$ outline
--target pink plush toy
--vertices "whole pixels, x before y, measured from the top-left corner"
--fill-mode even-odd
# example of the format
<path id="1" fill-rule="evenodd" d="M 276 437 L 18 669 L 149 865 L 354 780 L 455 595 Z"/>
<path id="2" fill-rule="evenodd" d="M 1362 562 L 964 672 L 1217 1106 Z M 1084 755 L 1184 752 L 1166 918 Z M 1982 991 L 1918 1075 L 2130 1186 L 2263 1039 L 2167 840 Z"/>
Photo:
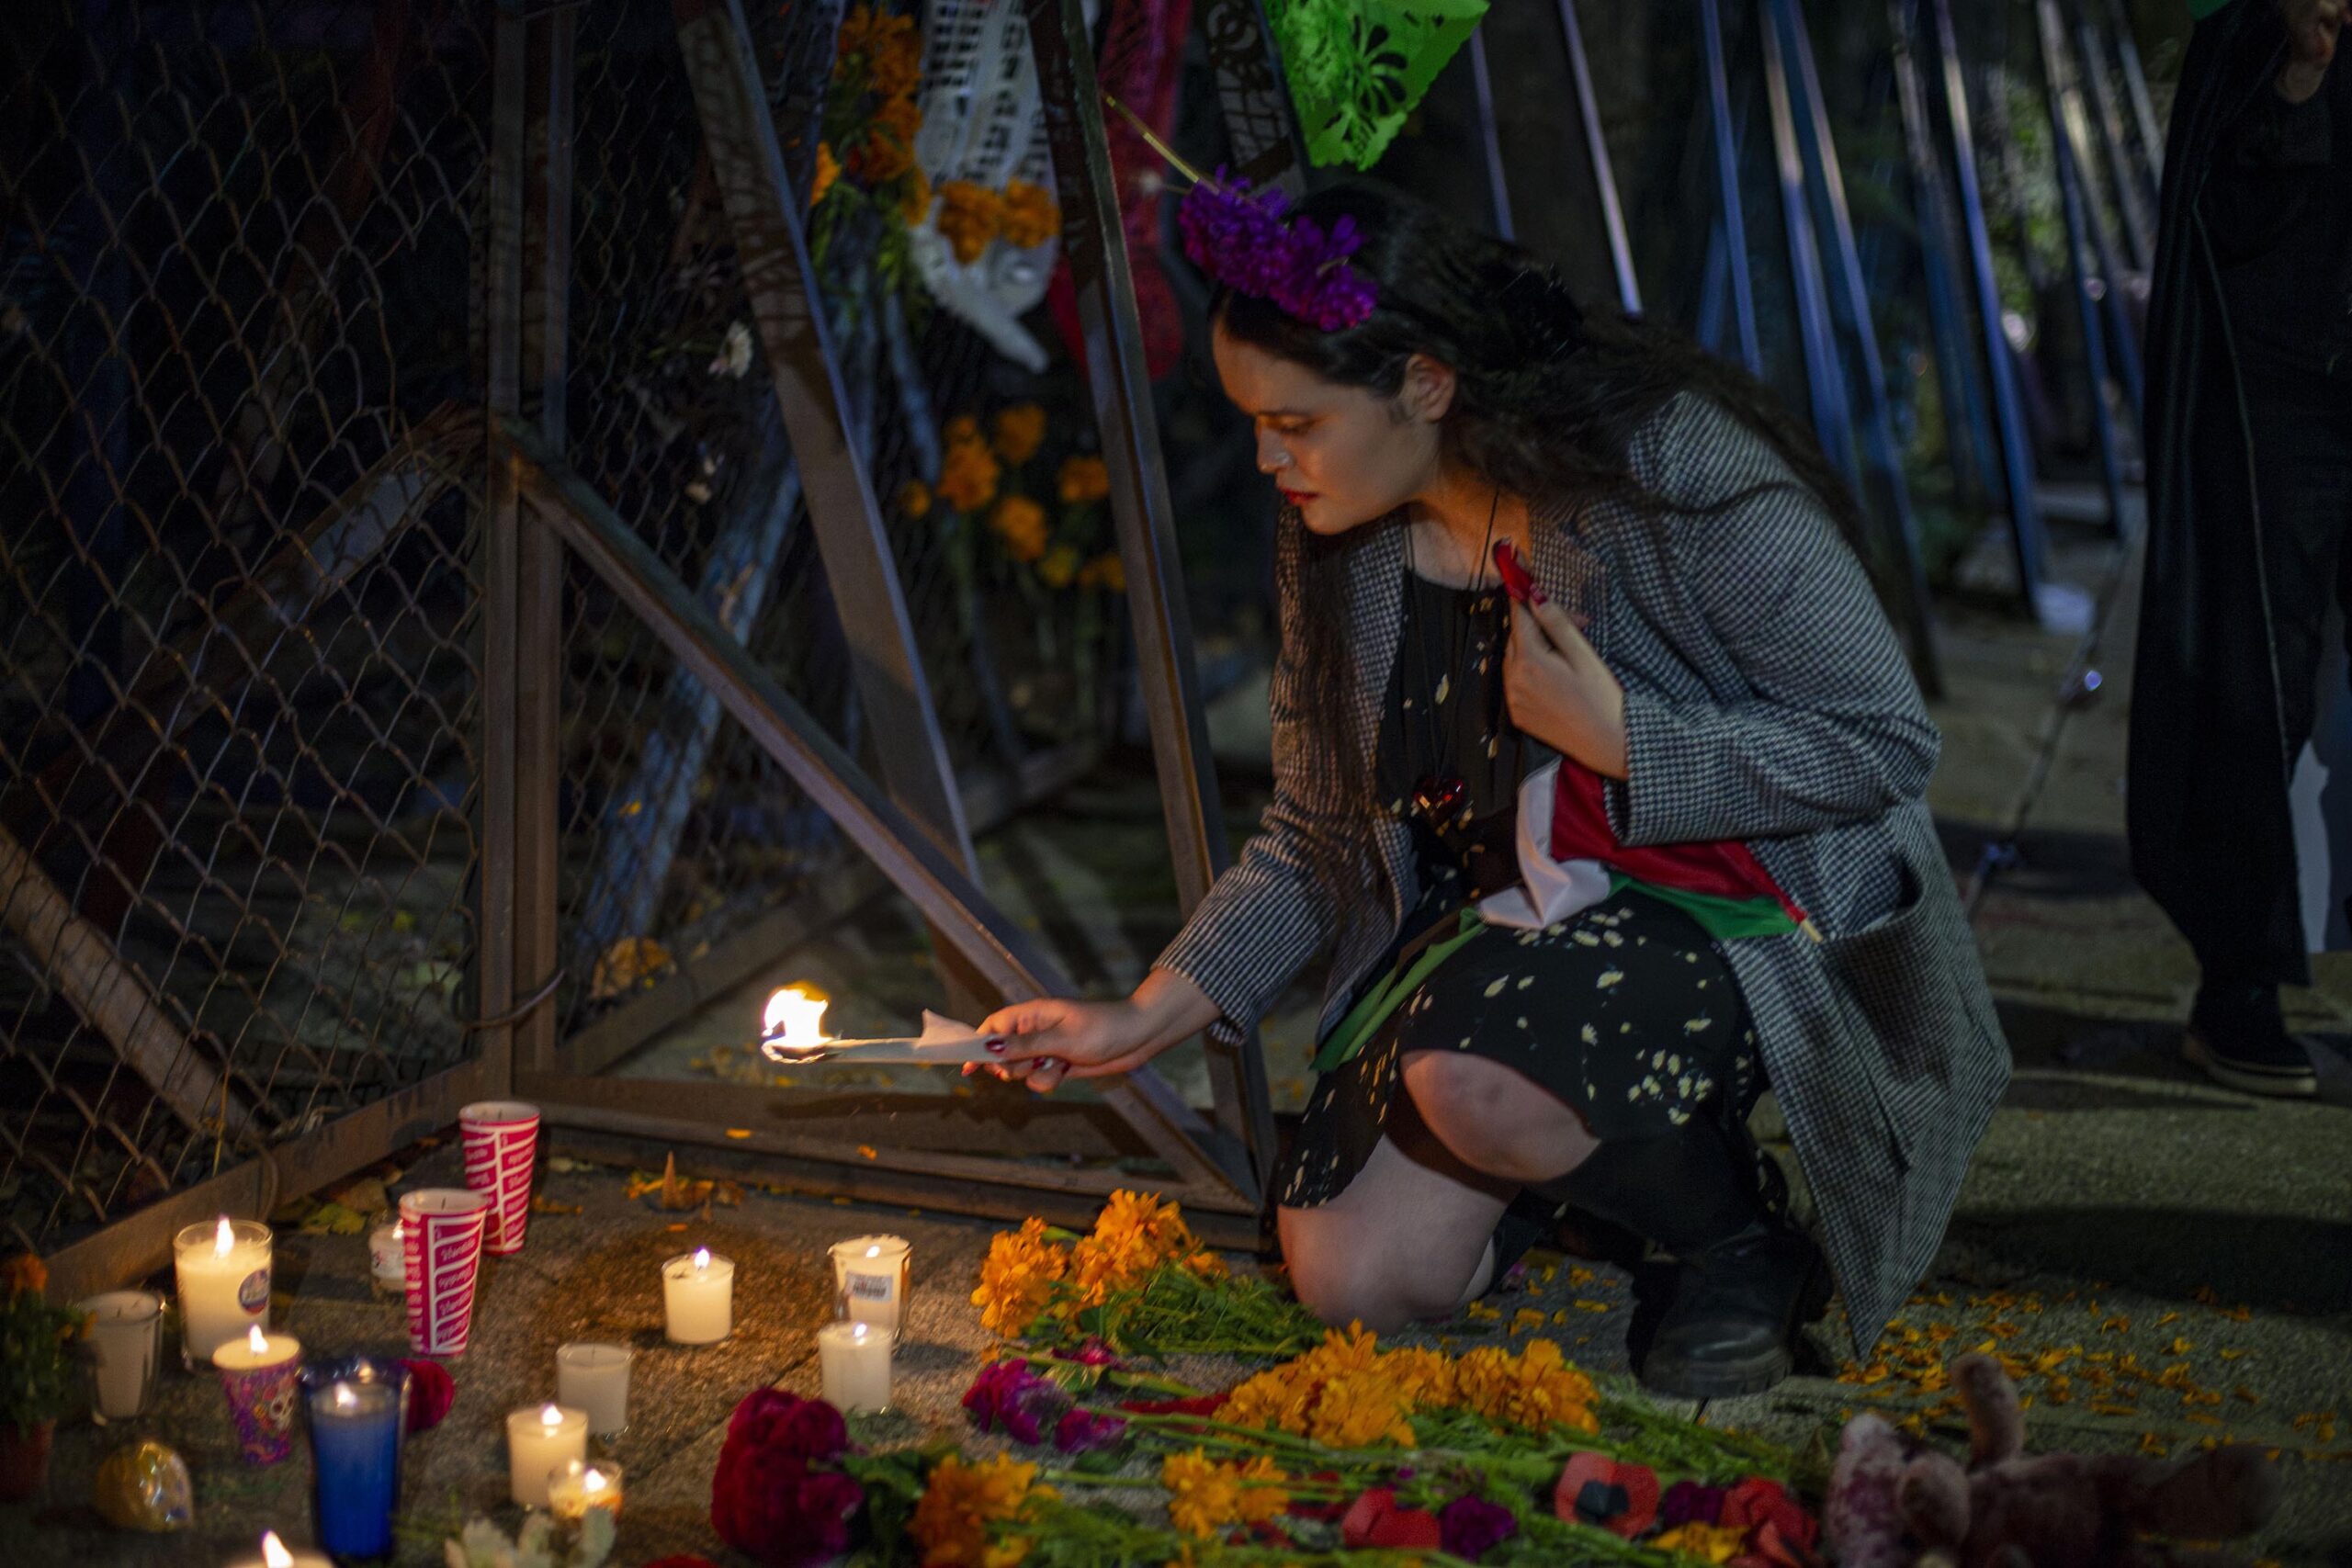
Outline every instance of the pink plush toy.
<path id="1" fill-rule="evenodd" d="M 2236 1445 L 2208 1451 L 2177 1465 L 2136 1455 L 2024 1454 L 2022 1409 L 1997 1361 L 1973 1353 L 1954 1360 L 1950 1371 L 1968 1414 L 1973 1441 L 1967 1466 L 1935 1450 L 1913 1450 L 1886 1421 L 1871 1414 L 1856 1416 L 1845 1427 L 1824 1510 L 1825 1534 L 1841 1568 L 1908 1568 L 1917 1563 L 1948 1568 L 2152 1568 L 2157 1564 L 2219 1563 L 2227 1559 L 2138 1540 L 2141 1532 L 2206 1540 L 2235 1537 L 2259 1528 L 2276 1506 L 2280 1484 L 2275 1468 L 2256 1450 Z"/>

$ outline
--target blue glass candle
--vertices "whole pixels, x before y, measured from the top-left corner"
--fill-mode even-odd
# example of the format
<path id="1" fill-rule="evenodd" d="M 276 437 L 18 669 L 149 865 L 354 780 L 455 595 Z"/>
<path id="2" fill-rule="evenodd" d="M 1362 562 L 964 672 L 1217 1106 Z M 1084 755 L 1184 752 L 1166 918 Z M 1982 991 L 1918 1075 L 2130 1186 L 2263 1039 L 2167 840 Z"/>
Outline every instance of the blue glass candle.
<path id="1" fill-rule="evenodd" d="M 311 1441 L 314 1475 L 318 1545 L 335 1557 L 373 1557 L 390 1552 L 392 1543 L 391 1517 L 397 1503 L 401 1427 L 398 1383 L 336 1381 L 312 1389 L 309 1395 Z"/>

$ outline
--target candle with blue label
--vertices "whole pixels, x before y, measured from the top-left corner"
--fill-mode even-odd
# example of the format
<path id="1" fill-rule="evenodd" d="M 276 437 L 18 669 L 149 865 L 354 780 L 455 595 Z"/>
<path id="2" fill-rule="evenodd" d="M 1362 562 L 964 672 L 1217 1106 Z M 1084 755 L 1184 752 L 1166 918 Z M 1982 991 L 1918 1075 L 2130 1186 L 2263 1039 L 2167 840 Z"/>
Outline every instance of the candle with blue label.
<path id="1" fill-rule="evenodd" d="M 388 1552 L 392 1545 L 391 1517 L 398 1502 L 400 1396 L 397 1383 L 337 1381 L 311 1390 L 309 1397 L 318 1540 L 322 1549 L 338 1557 L 371 1557 Z"/>

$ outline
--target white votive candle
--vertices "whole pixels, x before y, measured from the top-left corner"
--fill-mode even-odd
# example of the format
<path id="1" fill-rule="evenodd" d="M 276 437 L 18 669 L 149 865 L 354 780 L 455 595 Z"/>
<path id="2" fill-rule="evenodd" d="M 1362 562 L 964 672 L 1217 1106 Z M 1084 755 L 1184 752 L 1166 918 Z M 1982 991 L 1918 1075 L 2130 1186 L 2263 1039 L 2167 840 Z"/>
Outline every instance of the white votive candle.
<path id="1" fill-rule="evenodd" d="M 901 1330 L 902 1312 L 910 1274 L 910 1244 L 895 1235 L 867 1235 L 836 1243 L 830 1250 L 836 1275 L 837 1315 L 849 1321 L 869 1323 L 890 1335 L 895 1345 Z"/>
<path id="2" fill-rule="evenodd" d="M 734 1266 L 731 1260 L 699 1247 L 694 1254 L 675 1257 L 663 1266 L 664 1298 L 667 1338 L 673 1343 L 691 1345 L 714 1343 L 725 1339 L 731 1331 L 731 1293 Z"/>
<path id="3" fill-rule="evenodd" d="M 313 1552 L 294 1551 L 286 1547 L 275 1531 L 266 1531 L 260 1540 L 260 1555 L 252 1557 L 241 1558 L 229 1564 L 227 1568 L 336 1568 L 330 1557 Z"/>
<path id="4" fill-rule="evenodd" d="M 845 1414 L 854 1411 L 878 1411 L 888 1407 L 891 1390 L 891 1339 L 888 1332 L 866 1323 L 837 1322 L 820 1327 L 818 1333 L 823 1398 Z"/>
<path id="5" fill-rule="evenodd" d="M 243 1339 L 232 1341 L 216 1348 L 211 1358 L 214 1365 L 222 1371 L 245 1371 L 265 1370 L 296 1359 L 301 1354 L 301 1344 L 295 1337 L 286 1334 L 268 1336 L 257 1324 L 250 1326 Z"/>
<path id="6" fill-rule="evenodd" d="M 249 1327 L 266 1322 L 271 1283 L 272 1234 L 268 1226 L 254 1221 L 232 1221 L 223 1214 L 217 1222 L 187 1226 L 174 1239 L 175 1279 L 183 1322 L 185 1354 L 191 1367 L 209 1363 L 219 1346 L 243 1339 Z"/>
<path id="7" fill-rule="evenodd" d="M 76 1307 L 89 1314 L 87 1351 L 92 1362 L 92 1414 L 99 1423 L 130 1419 L 143 1414 L 153 1387 L 160 1348 L 161 1299 L 142 1290 L 105 1292 L 78 1302 Z"/>
<path id="8" fill-rule="evenodd" d="M 548 1507 L 549 1475 L 572 1461 L 585 1459 L 589 1418 L 583 1411 L 550 1404 L 538 1407 L 514 1410 L 506 1419 L 510 1458 L 510 1489 L 513 1501 L 527 1507 Z"/>
<path id="9" fill-rule="evenodd" d="M 402 1226 L 396 1223 L 378 1227 L 369 1234 L 372 1283 L 380 1290 L 404 1296 L 406 1287 Z"/>
<path id="10" fill-rule="evenodd" d="M 628 1425 L 628 1383 L 633 1350 L 619 1345 L 572 1342 L 560 1348 L 557 1353 L 557 1401 L 561 1404 L 582 1409 L 588 1415 L 590 1431 L 602 1438 L 624 1431 Z"/>
<path id="11" fill-rule="evenodd" d="M 571 1461 L 551 1473 L 548 1482 L 548 1507 L 555 1519 L 564 1522 L 579 1522 L 590 1511 L 605 1511 L 618 1519 L 624 1497 L 622 1467 L 616 1461 L 601 1460 L 591 1462 Z"/>

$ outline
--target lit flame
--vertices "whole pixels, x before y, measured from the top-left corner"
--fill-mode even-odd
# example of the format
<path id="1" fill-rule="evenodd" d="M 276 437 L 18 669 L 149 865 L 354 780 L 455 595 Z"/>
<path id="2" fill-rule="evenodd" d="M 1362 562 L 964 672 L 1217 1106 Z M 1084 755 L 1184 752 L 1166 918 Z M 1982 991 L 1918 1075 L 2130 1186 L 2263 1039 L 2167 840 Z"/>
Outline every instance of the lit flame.
<path id="1" fill-rule="evenodd" d="M 214 1245 L 216 1257 L 226 1258 L 233 1248 L 235 1239 L 233 1228 L 230 1218 L 224 1214 L 219 1217 Z"/>
<path id="2" fill-rule="evenodd" d="M 551 1432 L 560 1427 L 563 1421 L 563 1412 L 557 1404 L 550 1403 L 543 1407 L 540 1416 L 543 1425 Z"/>
<path id="3" fill-rule="evenodd" d="M 830 1002 L 822 994 L 805 985 L 796 985 L 775 991 L 766 1004 L 763 1020 L 764 1038 L 788 1048 L 806 1048 L 824 1044 L 828 1038 L 821 1030 L 821 1019 Z"/>
<path id="4" fill-rule="evenodd" d="M 583 1478 L 583 1490 L 590 1494 L 597 1493 L 604 1489 L 607 1483 L 604 1472 L 597 1469 L 592 1468 L 585 1472 Z"/>
<path id="5" fill-rule="evenodd" d="M 711 1259 L 711 1255 L 707 1247 L 698 1247 L 694 1256 L 694 1266 L 697 1272 L 707 1271 Z"/>
<path id="6" fill-rule="evenodd" d="M 859 1321 L 853 1325 L 852 1334 L 853 1343 L 862 1343 L 867 1336 L 870 1327 L 865 1321 Z"/>
<path id="7" fill-rule="evenodd" d="M 268 1341 L 260 1325 L 256 1324 L 249 1326 L 248 1346 L 250 1351 L 257 1358 L 267 1354 L 269 1348 Z"/>
<path id="8" fill-rule="evenodd" d="M 261 1539 L 261 1545 L 265 1568 L 294 1568 L 294 1559 L 275 1531 L 266 1531 Z"/>
<path id="9" fill-rule="evenodd" d="M 334 1403 L 339 1410 L 347 1411 L 356 1408 L 357 1402 L 355 1392 L 348 1383 L 338 1382 L 334 1385 Z"/>
<path id="10" fill-rule="evenodd" d="M 878 1245 L 871 1245 L 866 1249 L 865 1256 L 870 1258 L 878 1258 L 881 1249 Z"/>

